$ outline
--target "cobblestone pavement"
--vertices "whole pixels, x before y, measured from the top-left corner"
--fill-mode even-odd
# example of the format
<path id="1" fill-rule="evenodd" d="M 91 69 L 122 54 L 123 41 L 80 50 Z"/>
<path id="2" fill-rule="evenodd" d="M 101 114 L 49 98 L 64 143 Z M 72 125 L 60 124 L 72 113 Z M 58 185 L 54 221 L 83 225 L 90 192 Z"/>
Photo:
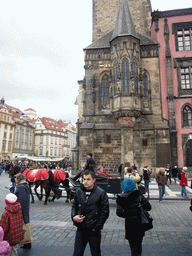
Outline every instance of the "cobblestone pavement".
<path id="1" fill-rule="evenodd" d="M 152 199 L 150 201 L 152 205 L 151 215 L 154 217 L 154 228 L 146 233 L 143 243 L 143 255 L 174 256 L 192 255 L 192 213 L 189 209 L 190 204 L 190 200 L 192 197 L 191 188 L 188 192 L 189 200 L 181 199 L 180 192 L 180 187 L 176 184 L 172 184 L 168 190 L 166 188 L 166 195 L 165 200 L 161 203 L 157 200 L 158 196 L 158 188 L 154 180 L 150 184 L 150 193 Z M 42 256 L 63 255 L 65 256 L 72 255 L 76 229 L 73 225 L 70 217 L 71 203 L 65 203 L 65 197 L 63 197 L 58 200 L 45 206 L 43 202 L 35 201 L 35 204 L 31 204 L 30 212 L 31 224 L 34 235 L 33 245 L 31 250 L 18 249 L 18 255 L 21 256 L 27 255 L 28 256 Z M 127 242 L 124 238 L 124 219 L 116 217 L 116 209 L 115 200 L 110 199 L 110 216 L 106 223 L 102 232 L 102 256 L 131 255 L 130 250 Z M 5 196 L 9 191 L 4 187 L 9 185 L 9 181 L 8 174 L 4 173 L 0 177 L 0 215 L 3 213 L 5 204 L 4 201 Z M 85 256 L 90 256 L 90 251 L 87 247 L 85 254 Z"/>

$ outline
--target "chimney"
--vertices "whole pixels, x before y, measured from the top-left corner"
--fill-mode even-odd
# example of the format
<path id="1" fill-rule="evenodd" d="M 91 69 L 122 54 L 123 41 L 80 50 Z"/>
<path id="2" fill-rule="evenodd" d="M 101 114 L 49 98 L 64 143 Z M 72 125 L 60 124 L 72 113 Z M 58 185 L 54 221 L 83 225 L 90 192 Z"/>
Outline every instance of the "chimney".
<path id="1" fill-rule="evenodd" d="M 0 101 L 0 104 L 3 104 L 4 106 L 5 102 L 5 101 L 3 97 L 2 98 Z"/>

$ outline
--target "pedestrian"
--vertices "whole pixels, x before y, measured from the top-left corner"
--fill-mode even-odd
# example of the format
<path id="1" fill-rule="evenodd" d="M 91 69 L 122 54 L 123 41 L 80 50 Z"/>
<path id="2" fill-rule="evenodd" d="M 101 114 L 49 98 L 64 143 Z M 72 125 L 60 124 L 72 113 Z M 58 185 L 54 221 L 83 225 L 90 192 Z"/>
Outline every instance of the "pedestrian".
<path id="1" fill-rule="evenodd" d="M 10 256 L 17 256 L 17 248 L 19 243 L 22 239 L 23 233 L 23 218 L 21 208 L 21 206 L 19 202 L 17 202 L 17 197 L 14 193 L 10 193 L 6 195 L 5 202 L 7 206 L 5 208 L 5 212 L 2 214 L 0 222 L 0 226 L 3 228 L 4 232 L 4 240 L 8 242 L 9 243 L 11 247 L 11 251 L 9 255 Z"/>
<path id="2" fill-rule="evenodd" d="M 89 170 L 93 171 L 94 173 L 95 166 L 95 162 L 92 157 L 92 153 L 88 153 L 87 157 L 87 161 L 85 166 L 76 176 L 71 179 L 74 181 L 75 181 L 82 175 L 84 171 Z"/>
<path id="3" fill-rule="evenodd" d="M 156 181 L 158 185 L 159 191 L 159 202 L 162 202 L 164 194 L 165 194 L 165 184 L 168 188 L 170 186 L 167 183 L 167 178 L 165 174 L 165 170 L 162 166 L 156 176 Z"/>
<path id="4" fill-rule="evenodd" d="M 131 255 L 134 256 L 140 256 L 142 253 L 142 243 L 145 233 L 141 226 L 141 222 L 140 220 L 141 216 L 140 207 L 139 209 L 140 203 L 146 211 L 151 211 L 151 205 L 148 201 L 141 193 L 139 190 L 135 190 L 135 183 L 132 179 L 128 178 L 123 181 L 122 186 L 122 191 L 124 192 L 117 196 L 117 201 L 116 199 L 117 206 L 119 206 L 123 209 L 124 213 L 125 221 L 125 237 L 129 242 L 129 243 L 131 250 Z"/>
<path id="5" fill-rule="evenodd" d="M 172 168 L 172 176 L 175 182 L 175 185 L 177 183 L 178 171 L 177 166 L 174 166 L 173 170 Z"/>
<path id="6" fill-rule="evenodd" d="M 136 167 L 135 162 L 132 166 L 133 170 L 137 170 L 137 165 Z"/>
<path id="7" fill-rule="evenodd" d="M 0 164 L 0 175 L 1 175 L 3 171 L 3 167 L 1 162 Z"/>
<path id="8" fill-rule="evenodd" d="M 8 255 L 11 251 L 11 248 L 8 242 L 3 240 L 4 236 L 4 231 L 2 227 L 0 225 L 0 256 L 4 256 Z"/>
<path id="9" fill-rule="evenodd" d="M 143 176 L 144 180 L 145 188 L 148 194 L 148 199 L 149 197 L 149 187 L 150 177 L 151 173 L 148 167 L 149 166 L 144 166 L 143 171 Z"/>
<path id="10" fill-rule="evenodd" d="M 125 167 L 124 172 L 124 180 L 128 178 L 132 179 L 135 183 L 136 185 L 136 189 L 138 188 L 137 186 L 137 182 L 138 184 L 141 180 L 141 177 L 140 176 L 136 171 L 131 168 Z"/>
<path id="11" fill-rule="evenodd" d="M 77 230 L 75 240 L 74 251 L 73 256 L 83 256 L 87 244 L 88 242 L 91 250 L 91 256 L 101 256 L 100 242 L 101 244 L 101 231 L 109 215 L 109 208 L 108 197 L 105 191 L 96 185 L 95 182 L 96 181 L 94 172 L 88 170 L 83 173 L 83 186 L 77 190 L 74 195 L 74 199 L 72 207 L 71 216 L 75 226 L 77 226 Z"/>
<path id="12" fill-rule="evenodd" d="M 187 197 L 186 188 L 187 184 L 188 186 L 187 177 L 187 167 L 183 167 L 181 174 L 181 179 L 179 184 L 182 188 L 181 193 L 182 198 L 183 196 Z"/>
<path id="13" fill-rule="evenodd" d="M 30 221 L 29 213 L 30 207 L 30 191 L 28 183 L 26 182 L 26 178 L 23 174 L 19 173 L 16 176 L 15 180 L 17 185 L 16 186 L 16 191 L 15 193 L 18 198 L 18 202 L 21 204 L 21 208 L 23 216 L 23 220 L 25 224 L 28 224 Z M 29 243 L 22 245 L 20 248 L 26 249 L 30 249 L 31 247 L 31 243 Z"/>
<path id="14" fill-rule="evenodd" d="M 171 168 L 169 164 L 167 164 L 165 171 L 165 172 L 167 179 L 167 181 L 168 179 L 171 185 L 171 179 L 172 173 Z"/>
<path id="15" fill-rule="evenodd" d="M 123 163 L 121 163 L 118 168 L 118 173 L 117 177 L 120 177 L 122 180 L 123 176 L 122 173 Z"/>
<path id="16" fill-rule="evenodd" d="M 19 173 L 20 171 L 20 167 L 17 165 L 15 165 L 11 170 L 10 168 L 10 173 L 9 174 L 10 180 L 12 183 L 12 187 L 10 188 L 10 192 L 13 193 L 15 192 L 16 183 L 15 180 L 15 175 Z"/>

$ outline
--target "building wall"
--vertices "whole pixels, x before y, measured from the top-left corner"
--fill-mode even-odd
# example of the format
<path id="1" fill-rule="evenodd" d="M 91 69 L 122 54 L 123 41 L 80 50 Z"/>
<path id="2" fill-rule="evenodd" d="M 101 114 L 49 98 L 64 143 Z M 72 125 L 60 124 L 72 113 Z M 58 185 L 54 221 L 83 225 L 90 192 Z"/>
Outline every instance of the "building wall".
<path id="1" fill-rule="evenodd" d="M 173 93 L 175 97 L 174 101 L 175 111 L 176 128 L 177 134 L 177 141 L 178 161 L 178 165 L 181 169 L 186 163 L 184 157 L 185 153 L 183 137 L 184 135 L 188 135 L 192 133 L 192 127 L 182 128 L 182 107 L 187 103 L 192 104 L 191 100 L 192 96 L 191 95 L 180 97 L 178 91 L 179 82 L 180 77 L 179 77 L 177 68 L 175 62 L 176 58 L 187 58 L 192 56 L 192 51 L 176 51 L 176 46 L 175 35 L 173 32 L 173 24 L 178 23 L 192 22 L 192 9 L 181 16 L 182 10 L 176 12 L 172 11 L 167 13 L 168 14 L 162 12 L 162 16 L 158 20 L 154 20 L 152 26 L 152 39 L 158 41 L 159 45 L 160 45 L 159 49 L 160 71 L 160 83 L 162 106 L 162 112 L 165 119 L 169 120 L 168 102 L 167 98 L 168 92 L 168 88 L 167 79 L 170 75 L 167 70 L 166 65 L 166 44 L 164 34 L 165 19 L 166 17 L 169 29 L 169 44 L 171 59 L 172 69 L 173 89 Z"/>
<path id="2" fill-rule="evenodd" d="M 12 117 L 12 115 L 9 111 L 9 109 L 5 106 L 3 106 L 0 110 L 0 162 L 5 160 L 8 161 L 12 159 L 13 144 L 14 136 L 15 123 Z"/>

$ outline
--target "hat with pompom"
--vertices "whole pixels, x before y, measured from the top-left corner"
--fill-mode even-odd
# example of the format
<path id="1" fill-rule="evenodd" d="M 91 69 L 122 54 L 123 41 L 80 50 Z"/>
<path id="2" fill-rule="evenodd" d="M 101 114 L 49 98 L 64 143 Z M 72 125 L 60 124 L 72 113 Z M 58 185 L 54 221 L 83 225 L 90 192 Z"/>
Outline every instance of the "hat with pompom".
<path id="1" fill-rule="evenodd" d="M 17 196 L 15 194 L 11 193 L 10 193 L 6 195 L 5 202 L 7 205 L 15 203 L 17 200 Z"/>

